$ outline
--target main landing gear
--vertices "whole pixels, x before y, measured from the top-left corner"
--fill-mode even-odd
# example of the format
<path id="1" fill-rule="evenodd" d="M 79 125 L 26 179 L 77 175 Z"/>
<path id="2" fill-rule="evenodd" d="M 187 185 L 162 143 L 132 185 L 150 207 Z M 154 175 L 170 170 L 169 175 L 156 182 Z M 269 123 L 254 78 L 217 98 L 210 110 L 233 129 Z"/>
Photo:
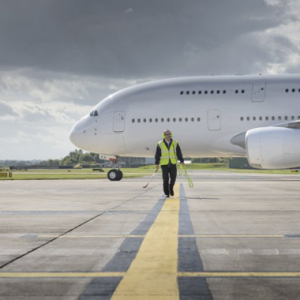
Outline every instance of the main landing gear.
<path id="1" fill-rule="evenodd" d="M 111 169 L 107 174 L 108 179 L 111 181 L 119 181 L 123 178 L 123 174 L 121 170 L 119 169 Z"/>

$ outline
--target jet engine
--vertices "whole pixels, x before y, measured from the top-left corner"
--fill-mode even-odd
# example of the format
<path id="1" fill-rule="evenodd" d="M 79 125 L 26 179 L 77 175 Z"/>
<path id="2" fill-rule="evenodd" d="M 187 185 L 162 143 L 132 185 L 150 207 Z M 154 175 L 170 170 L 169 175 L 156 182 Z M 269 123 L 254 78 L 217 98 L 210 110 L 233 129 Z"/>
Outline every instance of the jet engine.
<path id="1" fill-rule="evenodd" d="M 245 145 L 247 153 L 248 162 L 252 167 L 260 169 L 280 169 L 291 168 L 300 166 L 300 129 L 296 129 L 283 127 L 264 127 L 262 128 L 257 128 L 247 131 L 245 139 Z"/>

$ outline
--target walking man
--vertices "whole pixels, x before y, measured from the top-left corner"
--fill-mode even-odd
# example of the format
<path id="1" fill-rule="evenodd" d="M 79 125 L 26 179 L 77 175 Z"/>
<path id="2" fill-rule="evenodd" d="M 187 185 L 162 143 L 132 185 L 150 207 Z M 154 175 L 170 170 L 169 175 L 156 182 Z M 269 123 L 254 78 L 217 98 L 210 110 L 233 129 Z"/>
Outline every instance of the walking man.
<path id="1" fill-rule="evenodd" d="M 163 134 L 162 133 L 163 140 L 158 143 L 155 156 L 156 171 L 158 170 L 160 165 L 162 170 L 163 186 L 164 194 L 165 192 L 166 197 L 173 196 L 174 192 L 173 188 L 176 180 L 177 173 L 177 169 L 176 165 L 178 160 L 179 160 L 181 164 L 184 164 L 184 160 L 178 142 L 172 139 L 172 134 L 169 130 L 165 130 Z"/>

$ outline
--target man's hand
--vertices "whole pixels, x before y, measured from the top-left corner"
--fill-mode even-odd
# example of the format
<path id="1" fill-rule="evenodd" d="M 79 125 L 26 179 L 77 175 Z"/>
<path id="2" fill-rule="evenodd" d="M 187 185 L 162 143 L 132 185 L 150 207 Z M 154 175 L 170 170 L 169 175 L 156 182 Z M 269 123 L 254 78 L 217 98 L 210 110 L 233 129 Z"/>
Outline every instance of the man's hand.
<path id="1" fill-rule="evenodd" d="M 159 163 L 158 165 L 157 163 L 155 172 L 157 172 L 159 168 Z"/>

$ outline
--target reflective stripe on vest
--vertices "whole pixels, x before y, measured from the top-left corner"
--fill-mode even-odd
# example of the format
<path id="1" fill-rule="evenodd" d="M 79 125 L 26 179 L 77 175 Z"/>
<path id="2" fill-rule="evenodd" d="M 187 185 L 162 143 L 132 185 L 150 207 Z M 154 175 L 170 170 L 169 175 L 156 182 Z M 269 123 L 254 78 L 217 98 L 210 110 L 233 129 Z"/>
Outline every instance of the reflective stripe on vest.
<path id="1" fill-rule="evenodd" d="M 160 141 L 158 144 L 161 150 L 160 165 L 168 165 L 169 163 L 169 159 L 171 162 L 171 164 L 176 164 L 177 162 L 176 147 L 177 149 L 177 141 L 173 140 L 170 146 L 170 148 L 169 150 L 164 142 L 165 141 Z"/>

